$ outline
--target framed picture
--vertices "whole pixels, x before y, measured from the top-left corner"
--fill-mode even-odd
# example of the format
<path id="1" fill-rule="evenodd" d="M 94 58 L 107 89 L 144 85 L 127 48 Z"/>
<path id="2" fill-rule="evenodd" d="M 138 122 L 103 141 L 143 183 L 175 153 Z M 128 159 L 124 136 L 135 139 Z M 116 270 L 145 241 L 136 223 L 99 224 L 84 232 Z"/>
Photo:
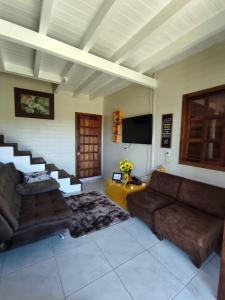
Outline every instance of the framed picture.
<path id="1" fill-rule="evenodd" d="M 164 148 L 171 148 L 172 138 L 172 132 L 173 118 L 173 114 L 165 114 L 163 115 L 162 116 L 162 121 L 161 138 L 161 147 Z"/>
<path id="2" fill-rule="evenodd" d="M 24 89 L 16 88 L 14 88 L 15 104 L 15 116 L 18 117 L 36 118 L 45 119 L 54 119 L 54 94 L 47 93 L 36 91 Z"/>
<path id="3" fill-rule="evenodd" d="M 122 179 L 122 173 L 117 172 L 113 172 L 112 180 L 120 182 Z"/>

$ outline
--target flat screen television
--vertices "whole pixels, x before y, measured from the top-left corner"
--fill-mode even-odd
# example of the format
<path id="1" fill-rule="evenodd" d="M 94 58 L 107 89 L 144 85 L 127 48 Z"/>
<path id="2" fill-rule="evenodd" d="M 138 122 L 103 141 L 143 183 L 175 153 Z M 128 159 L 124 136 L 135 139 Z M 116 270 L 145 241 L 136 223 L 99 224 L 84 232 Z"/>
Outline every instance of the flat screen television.
<path id="1" fill-rule="evenodd" d="M 122 142 L 125 143 L 146 144 L 151 144 L 152 142 L 152 114 L 147 114 L 149 115 L 145 115 L 134 117 L 126 118 L 122 120 Z"/>

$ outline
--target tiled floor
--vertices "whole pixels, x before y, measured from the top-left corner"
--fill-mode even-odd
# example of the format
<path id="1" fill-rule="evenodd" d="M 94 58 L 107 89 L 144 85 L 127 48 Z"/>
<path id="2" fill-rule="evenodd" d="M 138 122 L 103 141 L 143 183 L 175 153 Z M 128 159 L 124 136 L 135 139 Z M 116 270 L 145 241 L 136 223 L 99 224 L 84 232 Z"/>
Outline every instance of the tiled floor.
<path id="1" fill-rule="evenodd" d="M 208 300 L 215 299 L 218 281 L 220 258 L 215 254 L 210 257 L 201 269 L 196 269 L 186 254 L 166 240 L 160 242 L 142 222 L 136 219 L 131 219 L 122 223 L 77 239 L 73 239 L 68 234 L 63 241 L 57 236 L 4 253 L 0 254 L 0 299 L 9 300 L 112 300 L 167 300 L 171 299 L 180 300 Z M 84 191 L 97 190 L 104 191 L 102 182 L 93 183 L 85 184 Z"/>

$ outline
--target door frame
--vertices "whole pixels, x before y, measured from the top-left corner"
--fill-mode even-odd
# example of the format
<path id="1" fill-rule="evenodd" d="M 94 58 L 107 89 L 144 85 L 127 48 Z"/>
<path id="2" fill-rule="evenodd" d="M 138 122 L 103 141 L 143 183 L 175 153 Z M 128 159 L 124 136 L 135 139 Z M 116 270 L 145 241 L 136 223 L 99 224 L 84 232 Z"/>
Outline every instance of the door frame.
<path id="1" fill-rule="evenodd" d="M 99 135 L 99 147 L 98 154 L 100 157 L 99 161 L 100 165 L 99 167 L 100 169 L 100 175 L 96 176 L 88 177 L 84 177 L 80 178 L 82 180 L 88 180 L 88 178 L 102 177 L 102 158 L 103 160 L 102 150 L 103 140 L 102 142 L 103 132 L 102 134 L 103 126 L 103 117 L 102 115 L 89 113 L 75 112 L 75 164 L 76 176 L 79 178 L 79 161 L 77 158 L 78 148 L 80 138 L 78 130 L 79 126 L 78 121 L 78 116 L 93 116 L 98 117 L 100 122 Z"/>

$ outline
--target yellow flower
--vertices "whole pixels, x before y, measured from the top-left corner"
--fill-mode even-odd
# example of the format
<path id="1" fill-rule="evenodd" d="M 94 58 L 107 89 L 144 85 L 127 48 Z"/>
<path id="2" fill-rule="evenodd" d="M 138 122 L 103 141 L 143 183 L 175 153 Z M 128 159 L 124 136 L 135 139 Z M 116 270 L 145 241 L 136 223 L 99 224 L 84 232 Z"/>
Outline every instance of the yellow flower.
<path id="1" fill-rule="evenodd" d="M 120 169 L 123 173 L 125 171 L 125 167 L 126 166 L 122 165 L 121 164 Z"/>
<path id="2" fill-rule="evenodd" d="M 126 160 L 120 161 L 120 165 L 119 168 L 121 172 L 126 173 L 130 173 L 133 169 L 133 165 L 130 161 L 129 163 L 129 160 L 125 159 Z"/>

